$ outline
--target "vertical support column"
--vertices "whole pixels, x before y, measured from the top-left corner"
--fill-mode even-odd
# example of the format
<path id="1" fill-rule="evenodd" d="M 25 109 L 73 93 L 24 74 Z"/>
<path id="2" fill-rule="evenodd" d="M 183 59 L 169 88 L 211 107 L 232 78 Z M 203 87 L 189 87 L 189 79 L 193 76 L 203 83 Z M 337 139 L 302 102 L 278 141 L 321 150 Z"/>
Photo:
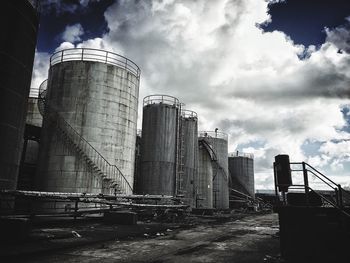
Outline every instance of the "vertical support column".
<path id="1" fill-rule="evenodd" d="M 303 175 L 304 179 L 305 195 L 306 201 L 306 203 L 309 207 L 309 187 L 308 176 L 305 162 L 302 162 Z"/>
<path id="2" fill-rule="evenodd" d="M 339 207 L 342 208 L 343 206 L 343 200 L 342 193 L 342 189 L 340 184 L 338 184 L 339 199 Z"/>

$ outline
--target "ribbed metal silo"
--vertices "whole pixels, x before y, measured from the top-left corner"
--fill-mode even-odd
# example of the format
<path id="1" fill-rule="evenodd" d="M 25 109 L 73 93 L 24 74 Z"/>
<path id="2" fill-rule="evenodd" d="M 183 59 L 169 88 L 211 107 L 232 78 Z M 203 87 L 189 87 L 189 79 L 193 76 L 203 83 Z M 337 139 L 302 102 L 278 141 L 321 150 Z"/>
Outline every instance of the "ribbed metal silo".
<path id="1" fill-rule="evenodd" d="M 229 193 L 228 182 L 229 178 L 228 169 L 228 138 L 227 134 L 215 131 L 206 131 L 201 133 L 200 131 L 199 138 L 209 143 L 212 148 L 214 156 L 213 169 L 213 204 L 214 208 L 219 209 L 229 209 Z"/>
<path id="2" fill-rule="evenodd" d="M 193 207 L 195 206 L 196 193 L 195 190 L 195 178 L 197 177 L 198 169 L 198 120 L 197 113 L 193 111 L 187 110 L 181 110 L 181 128 L 180 137 L 181 145 L 179 163 L 180 161 L 179 170 L 179 188 L 182 193 L 185 198 L 186 202 Z"/>
<path id="3" fill-rule="evenodd" d="M 253 155 L 239 152 L 230 153 L 228 157 L 230 178 L 229 187 L 233 189 L 237 190 L 249 195 L 254 198 L 255 197 L 254 176 L 254 162 Z"/>
<path id="4" fill-rule="evenodd" d="M 198 146 L 199 151 L 198 154 L 198 172 L 196 175 L 195 182 L 196 204 L 196 208 L 213 208 L 213 168 L 212 163 L 213 157 L 209 147 L 199 137 Z"/>
<path id="5" fill-rule="evenodd" d="M 0 47 L 0 75 L 1 81 L 0 90 L 1 94 L 0 99 L 0 189 L 15 189 L 16 187 L 22 149 L 28 98 L 32 72 L 39 20 L 38 10 L 36 4 L 37 1 L 23 1 L 2 1 L 0 11 L 1 36 Z M 5 211 L 2 207 L 1 212 Z"/>
<path id="6" fill-rule="evenodd" d="M 118 193 L 132 194 L 134 167 L 137 115 L 140 71 L 137 65 L 128 59 L 117 54 L 101 50 L 89 49 L 67 49 L 56 53 L 51 56 L 47 91 L 45 99 L 45 110 L 36 183 L 39 190 L 57 192 Z"/>
<path id="7" fill-rule="evenodd" d="M 176 187 L 176 179 L 178 167 L 178 145 L 180 110 L 181 106 L 177 98 L 165 95 L 151 95 L 144 98 L 143 103 L 142 137 L 141 156 L 141 170 L 139 194 L 175 195 Z"/>

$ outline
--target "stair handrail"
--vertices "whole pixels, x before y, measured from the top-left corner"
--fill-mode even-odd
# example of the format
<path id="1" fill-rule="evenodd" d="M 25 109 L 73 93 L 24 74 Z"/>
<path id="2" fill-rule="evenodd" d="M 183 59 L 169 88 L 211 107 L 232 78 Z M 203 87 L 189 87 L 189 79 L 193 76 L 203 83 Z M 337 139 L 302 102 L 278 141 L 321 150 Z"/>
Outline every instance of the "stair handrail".
<path id="1" fill-rule="evenodd" d="M 54 114 L 57 119 L 58 123 L 58 127 L 60 128 L 60 124 L 63 124 L 69 131 L 73 133 L 73 136 L 77 137 L 79 142 L 81 141 L 91 149 L 93 153 L 94 153 L 105 163 L 107 167 L 103 167 L 104 171 L 107 170 L 106 173 L 111 172 L 113 173 L 113 176 L 120 177 L 119 179 L 122 179 L 119 183 L 123 183 L 124 189 L 122 190 L 125 190 L 126 186 L 131 192 L 131 194 L 133 190 L 131 186 L 123 174 L 117 166 L 109 163 L 102 154 L 97 151 L 95 147 L 94 147 L 82 136 L 64 119 L 61 115 L 50 106 L 46 103 L 45 106 L 45 110 L 47 110 L 51 111 L 49 112 Z M 109 167 L 113 167 L 117 171 L 116 175 L 114 171 Z M 119 182 L 115 181 L 113 179 L 115 178 L 110 178 L 113 182 L 118 183 Z M 72 136 L 72 134 L 69 134 L 69 136 Z M 77 144 L 80 146 L 80 143 Z M 72 137 L 71 140 L 73 140 Z"/>
<path id="2" fill-rule="evenodd" d="M 203 137 L 200 137 L 199 140 L 199 142 L 203 144 L 205 147 L 210 156 L 212 161 L 217 161 L 218 159 L 216 154 L 214 150 L 207 140 Z"/>
<path id="3" fill-rule="evenodd" d="M 322 173 L 312 166 L 310 164 L 306 163 L 304 164 L 313 170 L 306 169 L 318 178 L 324 182 L 324 180 L 315 174 L 315 172 L 320 175 L 324 178 L 326 179 L 335 186 L 337 189 L 343 193 L 341 194 L 346 193 L 350 198 L 350 192 L 344 189 L 341 185 L 336 183 L 330 179 Z M 325 183 L 327 184 L 326 181 Z"/>
<path id="4" fill-rule="evenodd" d="M 225 181 L 227 181 L 229 180 L 229 176 L 227 174 L 225 170 L 220 164 L 218 161 L 217 155 L 216 154 L 214 150 L 211 146 L 205 139 L 200 137 L 199 140 L 199 142 L 203 144 L 210 156 L 211 160 L 211 161 L 215 162 L 216 166 L 221 170 L 222 170 L 225 176 L 224 177 Z M 213 182 L 215 178 L 216 178 L 217 172 L 214 177 L 213 175 Z"/>
<path id="5" fill-rule="evenodd" d="M 339 185 L 330 179 L 325 175 L 315 168 L 309 164 L 305 162 L 290 162 L 291 165 L 301 165 L 306 164 L 304 165 L 310 168 L 310 169 L 305 169 L 310 172 L 319 179 L 323 181 L 325 183 L 331 187 L 333 187 L 329 185 L 332 184 L 337 187 Z M 304 171 L 302 170 L 298 170 L 292 169 L 292 171 Z M 322 177 L 328 181 L 328 183 L 324 181 L 321 177 Z M 311 168 L 313 170 L 310 170 Z"/>
<path id="6" fill-rule="evenodd" d="M 106 176 L 112 169 L 113 176 L 118 176 L 122 179 L 119 180 L 123 187 L 123 189 L 126 193 L 127 188 L 132 194 L 133 190 L 130 184 L 118 167 L 116 165 L 112 165 L 105 159 L 103 155 L 96 150 L 91 144 L 72 127 L 55 109 L 49 105 L 46 101 L 47 86 L 48 80 L 46 79 L 41 83 L 39 87 L 38 102 L 39 112 L 43 115 L 46 110 L 48 110 L 56 115 L 58 121 L 60 119 L 65 126 L 69 128 L 78 138 L 78 140 L 82 141 L 92 149 L 92 151 L 96 153 L 98 160 L 102 160 L 102 164 L 98 163 L 106 170 Z M 112 187 L 115 187 L 115 184 L 118 184 L 118 182 L 114 181 L 113 178 L 107 178 L 112 180 Z M 117 170 L 117 175 L 114 171 Z M 104 166 L 103 162 L 106 164 Z M 115 170 L 113 171 L 113 167 Z"/>
<path id="7" fill-rule="evenodd" d="M 323 200 L 330 204 L 331 206 L 335 208 L 339 211 L 345 215 L 350 218 L 350 214 L 348 213 L 342 208 L 325 197 L 321 194 L 316 191 L 309 186 L 303 185 L 289 185 L 289 187 L 301 187 L 295 189 L 301 189 L 306 188 L 314 193 L 318 196 Z M 282 184 L 281 186 L 283 186 Z M 286 184 L 285 186 L 287 186 Z"/>
<path id="8" fill-rule="evenodd" d="M 306 171 L 312 173 L 313 175 L 324 183 L 332 189 L 334 190 L 337 189 L 340 193 L 341 199 L 343 199 L 342 195 L 345 193 L 350 197 L 350 192 L 344 189 L 343 189 L 341 185 L 336 183 L 321 172 L 309 164 L 305 162 L 292 162 L 289 164 L 294 165 L 302 165 L 308 168 L 305 168 Z M 300 171 L 302 172 L 303 170 L 292 169 L 292 171 Z"/>

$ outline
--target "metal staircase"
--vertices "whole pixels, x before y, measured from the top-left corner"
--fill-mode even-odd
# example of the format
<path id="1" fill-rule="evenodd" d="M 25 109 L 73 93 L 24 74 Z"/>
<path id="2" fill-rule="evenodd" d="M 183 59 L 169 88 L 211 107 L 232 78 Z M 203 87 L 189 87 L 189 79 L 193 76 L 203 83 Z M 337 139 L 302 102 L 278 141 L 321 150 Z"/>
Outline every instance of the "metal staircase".
<path id="1" fill-rule="evenodd" d="M 46 80 L 40 86 L 39 93 L 38 108 L 43 116 L 44 112 L 51 124 L 56 126 L 56 129 L 67 144 L 71 146 L 78 155 L 83 158 L 86 163 L 93 171 L 97 175 L 101 177 L 105 194 L 132 194 L 133 190 L 131 186 L 117 166 L 111 164 L 85 139 L 56 111 L 51 106 L 46 103 Z"/>
<path id="2" fill-rule="evenodd" d="M 276 168 L 274 163 L 275 190 L 278 195 L 278 188 L 285 186 L 288 186 L 289 192 L 295 191 L 300 193 L 300 191 L 304 192 L 305 198 L 305 202 L 307 206 L 312 206 L 311 195 L 317 196 L 321 201 L 323 207 L 332 207 L 336 209 L 341 213 L 346 216 L 350 219 L 349 209 L 350 207 L 350 192 L 344 189 L 341 185 L 336 183 L 330 179 L 325 175 L 312 166 L 305 162 L 290 162 L 291 167 L 292 177 L 294 173 L 302 173 L 303 177 L 303 184 L 296 184 L 284 185 L 278 182 Z M 313 183 L 317 182 L 324 186 L 328 187 L 328 194 L 325 194 L 325 191 L 315 189 L 310 187 L 309 175 L 311 174 L 314 179 Z M 283 196 L 284 200 L 285 198 L 284 194 Z"/>
<path id="3" fill-rule="evenodd" d="M 212 162 L 215 163 L 217 169 L 215 169 L 216 172 L 214 176 L 213 174 L 213 181 L 214 181 L 217 175 L 219 170 L 221 170 L 224 174 L 225 175 L 224 177 L 226 181 L 228 181 L 228 177 L 226 173 L 224 168 L 222 167 L 218 161 L 217 155 L 216 154 L 214 150 L 208 141 L 204 138 L 199 138 L 199 143 L 202 144 L 209 154 Z"/>

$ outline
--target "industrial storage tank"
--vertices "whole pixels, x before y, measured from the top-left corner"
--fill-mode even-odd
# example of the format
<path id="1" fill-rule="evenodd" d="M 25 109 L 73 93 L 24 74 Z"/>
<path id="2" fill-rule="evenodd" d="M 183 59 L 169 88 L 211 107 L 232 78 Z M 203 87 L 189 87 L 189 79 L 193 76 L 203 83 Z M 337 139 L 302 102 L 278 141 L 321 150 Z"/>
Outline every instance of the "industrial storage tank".
<path id="1" fill-rule="evenodd" d="M 228 163 L 229 161 L 229 168 L 230 178 L 229 187 L 249 195 L 254 198 L 255 197 L 254 176 L 254 158 L 252 154 L 244 153 L 237 151 L 229 154 Z"/>
<path id="2" fill-rule="evenodd" d="M 171 195 L 175 195 L 176 191 L 176 180 L 178 168 L 179 134 L 179 123 L 181 107 L 178 99 L 174 97 L 165 95 L 151 95 L 144 98 L 143 103 L 142 137 L 141 154 L 141 172 L 139 188 L 139 194 Z"/>
<path id="3" fill-rule="evenodd" d="M 179 163 L 180 161 L 179 170 L 179 188 L 185 198 L 186 203 L 194 207 L 195 205 L 196 194 L 195 189 L 195 178 L 197 177 L 198 169 L 198 120 L 197 113 L 193 111 L 187 110 L 181 110 L 181 125 L 180 140 L 181 142 Z"/>
<path id="4" fill-rule="evenodd" d="M 47 88 L 45 99 L 45 110 L 39 157 L 39 163 L 36 182 L 38 190 L 58 192 L 96 193 L 117 193 L 132 194 L 134 167 L 136 132 L 140 71 L 137 65 L 130 60 L 117 54 L 101 50 L 83 48 L 61 50 L 51 56 Z"/>
<path id="5" fill-rule="evenodd" d="M 2 40 L 0 43 L 0 75 L 1 81 L 0 90 L 1 94 L 0 99 L 0 189 L 9 189 L 14 190 L 16 187 L 22 149 L 28 98 L 30 88 L 32 72 L 39 20 L 37 1 L 1 1 L 0 18 Z"/>
<path id="6" fill-rule="evenodd" d="M 42 112 L 40 112 L 39 105 L 39 89 L 34 89 L 32 88 L 29 95 L 27 109 L 26 120 L 26 124 L 28 125 L 32 125 L 38 127 L 42 127 L 43 117 Z M 47 80 L 46 80 L 42 82 L 40 86 L 46 89 L 47 85 Z"/>
<path id="7" fill-rule="evenodd" d="M 198 172 L 195 179 L 195 192 L 196 196 L 195 200 L 197 208 L 213 208 L 213 169 L 212 162 L 214 157 L 211 150 L 210 151 L 210 146 L 208 146 L 207 142 L 200 138 L 199 137 L 198 144 Z"/>
<path id="8" fill-rule="evenodd" d="M 207 142 L 210 146 L 213 152 L 214 157 L 213 164 L 213 204 L 214 208 L 219 209 L 228 209 L 229 205 L 228 170 L 228 137 L 226 133 L 215 131 L 204 131 L 199 133 L 199 138 Z"/>
<path id="9" fill-rule="evenodd" d="M 28 105 L 27 109 L 26 122 L 24 136 L 24 140 L 21 159 L 20 168 L 18 177 L 17 188 L 19 190 L 34 190 L 34 180 L 36 172 L 37 162 L 39 150 L 40 137 L 43 118 L 38 106 L 38 90 L 31 89 L 28 100 Z M 45 85 L 47 81 L 44 81 L 41 86 Z"/>

